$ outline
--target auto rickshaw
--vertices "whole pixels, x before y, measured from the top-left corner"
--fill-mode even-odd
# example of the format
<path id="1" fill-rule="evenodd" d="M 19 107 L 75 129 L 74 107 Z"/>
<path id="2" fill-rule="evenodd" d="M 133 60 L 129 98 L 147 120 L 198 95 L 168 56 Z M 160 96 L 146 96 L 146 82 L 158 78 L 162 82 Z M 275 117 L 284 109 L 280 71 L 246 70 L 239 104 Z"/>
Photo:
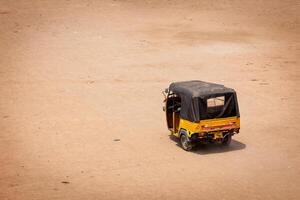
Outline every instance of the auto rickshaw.
<path id="1" fill-rule="evenodd" d="M 171 132 L 171 134 L 180 139 L 181 146 L 185 150 L 190 152 L 197 142 L 206 143 L 220 143 L 224 145 L 229 145 L 233 135 L 239 133 L 240 127 L 240 117 L 237 96 L 234 89 L 228 88 L 223 85 L 194 80 L 194 81 L 175 82 L 170 84 L 170 86 L 163 93 L 165 97 L 165 105 L 163 109 L 166 114 L 167 127 Z"/>

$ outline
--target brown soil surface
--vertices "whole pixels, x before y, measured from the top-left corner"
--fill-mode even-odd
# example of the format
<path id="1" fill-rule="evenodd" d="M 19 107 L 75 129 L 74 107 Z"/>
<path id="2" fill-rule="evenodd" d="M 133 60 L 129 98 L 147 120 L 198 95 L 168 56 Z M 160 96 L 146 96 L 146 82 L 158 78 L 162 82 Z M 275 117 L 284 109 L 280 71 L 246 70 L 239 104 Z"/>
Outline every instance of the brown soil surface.
<path id="1" fill-rule="evenodd" d="M 200 1 L 184 0 L 170 1 L 165 0 L 147 1 L 90 1 L 84 0 L 26 1 L 0 0 L 0 200 L 91 199 L 231 199 L 300 199 L 300 135 L 299 131 L 300 117 L 300 68 L 299 24 L 300 3 L 296 0 L 245 1 L 232 0 Z M 241 114 L 241 133 L 235 136 L 231 146 L 226 148 L 215 145 L 200 146 L 192 152 L 185 152 L 178 145 L 177 141 L 170 138 L 162 108 L 162 91 L 171 81 L 197 79 L 224 84 L 237 90 Z"/>

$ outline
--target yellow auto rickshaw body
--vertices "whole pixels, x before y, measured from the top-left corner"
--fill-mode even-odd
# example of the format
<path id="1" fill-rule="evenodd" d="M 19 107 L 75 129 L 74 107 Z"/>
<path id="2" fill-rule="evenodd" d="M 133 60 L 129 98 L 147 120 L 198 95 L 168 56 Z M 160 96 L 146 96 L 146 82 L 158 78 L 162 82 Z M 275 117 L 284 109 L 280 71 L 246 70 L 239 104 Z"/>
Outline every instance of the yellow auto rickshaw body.
<path id="1" fill-rule="evenodd" d="M 222 133 L 226 133 L 232 131 L 238 132 L 240 128 L 240 117 L 233 117 L 214 119 L 203 120 L 199 122 L 192 122 L 181 118 L 173 112 L 173 126 L 174 128 L 169 129 L 174 136 L 179 137 L 180 137 L 180 130 L 186 130 L 187 136 L 191 138 L 194 133 L 198 134 L 198 136 L 205 135 L 205 133 L 209 134 L 213 134 L 215 140 L 216 139 L 222 139 L 224 134 Z"/>

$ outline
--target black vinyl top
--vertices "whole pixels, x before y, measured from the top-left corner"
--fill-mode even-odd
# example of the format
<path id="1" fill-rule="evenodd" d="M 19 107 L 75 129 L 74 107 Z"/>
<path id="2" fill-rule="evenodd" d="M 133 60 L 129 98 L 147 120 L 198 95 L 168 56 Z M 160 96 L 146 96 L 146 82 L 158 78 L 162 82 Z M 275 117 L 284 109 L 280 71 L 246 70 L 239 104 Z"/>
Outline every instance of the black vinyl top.
<path id="1" fill-rule="evenodd" d="M 239 111 L 236 93 L 234 89 L 228 88 L 223 85 L 195 80 L 191 80 L 193 81 L 175 82 L 169 85 L 169 94 L 176 94 L 180 96 L 181 102 L 181 107 L 180 114 L 181 118 L 186 119 L 190 121 L 197 122 L 203 119 L 220 118 L 228 117 L 233 116 L 239 116 Z M 212 98 L 218 97 L 223 95 L 225 98 L 224 106 L 219 111 L 215 111 L 207 107 L 207 99 Z M 214 113 L 219 112 L 216 114 Z"/>
<path id="2" fill-rule="evenodd" d="M 197 97 L 203 98 L 208 97 L 212 95 L 228 93 L 232 93 L 236 92 L 232 89 L 228 88 L 223 85 L 212 83 L 197 80 L 193 80 L 191 81 L 175 82 L 170 85 L 169 89 L 174 93 L 175 93 L 192 97 L 192 98 Z"/>

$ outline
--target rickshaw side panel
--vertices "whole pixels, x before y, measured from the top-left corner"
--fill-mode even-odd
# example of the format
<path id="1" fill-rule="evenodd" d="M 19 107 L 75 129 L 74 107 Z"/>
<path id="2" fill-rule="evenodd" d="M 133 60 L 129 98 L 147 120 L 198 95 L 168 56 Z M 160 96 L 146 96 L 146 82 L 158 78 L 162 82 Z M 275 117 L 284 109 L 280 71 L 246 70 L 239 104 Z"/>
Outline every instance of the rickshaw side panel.
<path id="1" fill-rule="evenodd" d="M 168 129 L 173 133 L 176 133 L 178 130 L 179 125 L 180 121 L 179 112 L 174 112 L 174 110 L 169 108 L 172 107 L 173 107 L 175 102 L 179 102 L 180 101 L 180 97 L 176 96 L 172 96 L 168 94 L 166 99 L 165 100 L 165 104 L 166 120 Z"/>

